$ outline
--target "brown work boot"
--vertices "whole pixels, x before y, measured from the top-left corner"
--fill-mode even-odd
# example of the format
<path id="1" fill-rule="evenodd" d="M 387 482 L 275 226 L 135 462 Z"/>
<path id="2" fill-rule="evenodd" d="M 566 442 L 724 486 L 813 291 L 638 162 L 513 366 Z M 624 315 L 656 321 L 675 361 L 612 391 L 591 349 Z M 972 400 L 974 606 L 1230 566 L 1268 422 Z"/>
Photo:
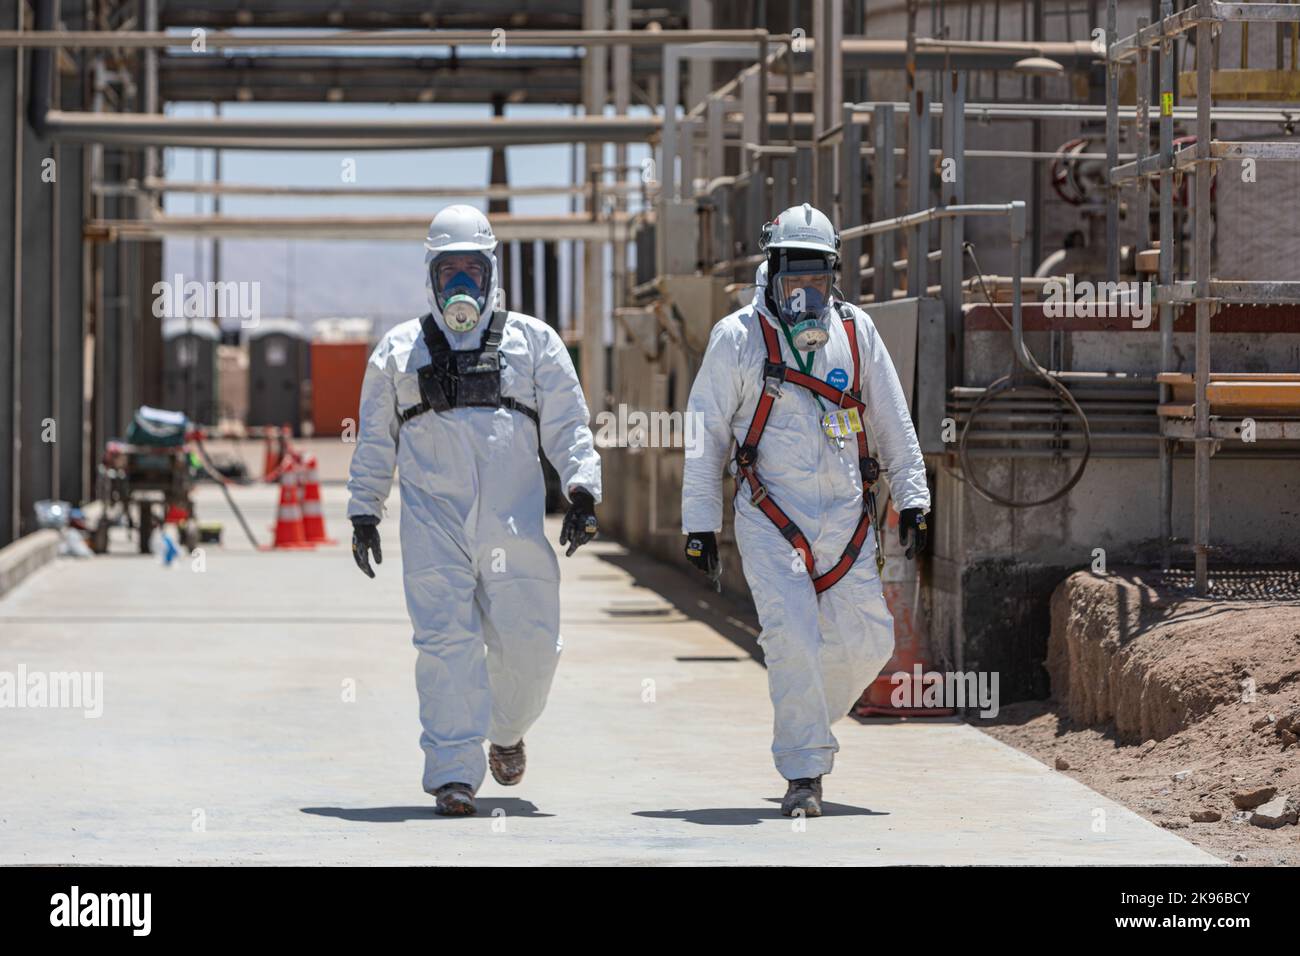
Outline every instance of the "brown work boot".
<path id="1" fill-rule="evenodd" d="M 488 753 L 489 765 L 493 778 L 502 786 L 513 786 L 520 782 L 525 772 L 526 762 L 524 743 L 522 739 L 516 744 L 508 747 L 490 744 Z"/>
<path id="2" fill-rule="evenodd" d="M 787 792 L 782 802 L 781 811 L 784 816 L 794 816 L 799 810 L 804 817 L 820 817 L 822 813 L 821 805 L 822 791 L 821 776 L 813 778 L 800 778 L 789 781 Z"/>
<path id="3" fill-rule="evenodd" d="M 440 815 L 451 816 L 463 816 L 474 815 L 477 810 L 472 789 L 469 785 L 458 782 L 450 782 L 438 788 L 434 793 L 436 800 L 435 812 Z"/>

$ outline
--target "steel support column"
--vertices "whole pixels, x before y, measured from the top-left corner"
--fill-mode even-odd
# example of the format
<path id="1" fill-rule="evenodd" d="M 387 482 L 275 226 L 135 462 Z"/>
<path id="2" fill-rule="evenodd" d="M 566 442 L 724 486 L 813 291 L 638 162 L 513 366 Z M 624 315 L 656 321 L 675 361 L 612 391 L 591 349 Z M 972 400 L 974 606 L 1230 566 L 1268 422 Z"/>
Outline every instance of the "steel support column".
<path id="1" fill-rule="evenodd" d="M 895 129 L 894 108 L 888 104 L 875 108 L 871 124 L 871 134 L 874 148 L 872 182 L 872 219 L 879 222 L 896 216 Z M 888 302 L 892 297 L 895 284 L 894 266 L 895 254 L 895 233 L 889 232 L 876 235 L 872 240 L 873 294 L 876 302 Z"/>
<path id="2" fill-rule="evenodd" d="M 964 220 L 961 216 L 942 220 L 940 227 L 940 278 L 946 331 L 950 344 L 946 380 L 949 385 L 959 384 L 963 379 L 964 372 L 961 352 L 962 334 L 962 300 Z M 943 80 L 944 107 L 942 117 L 941 204 L 945 206 L 964 204 L 965 157 L 964 153 L 966 73 L 952 70 Z"/>
<path id="3" fill-rule="evenodd" d="M 1158 233 L 1160 237 L 1158 260 L 1158 287 L 1169 287 L 1173 281 L 1175 241 L 1173 227 L 1173 111 L 1164 105 L 1174 99 L 1175 59 L 1174 40 L 1166 36 L 1160 45 L 1158 54 L 1161 109 L 1159 122 L 1160 176 Z M 1163 568 L 1171 565 L 1173 469 L 1173 442 L 1167 439 L 1160 442 L 1159 475 L 1161 556 Z M 1161 357 L 1160 371 L 1173 371 L 1173 307 L 1161 293 L 1158 304 Z M 1161 0 L 1161 21 L 1172 15 L 1173 0 Z M 1170 402 L 1173 389 L 1168 385 L 1159 385 L 1159 401 Z"/>
<path id="4" fill-rule="evenodd" d="M 862 220 L 862 127 L 854 121 L 854 111 L 851 105 L 844 104 L 842 108 L 843 135 L 840 152 L 840 201 L 838 205 L 840 212 L 838 225 L 840 229 L 857 224 Z M 860 257 L 863 243 L 861 239 L 853 238 L 843 242 L 841 249 L 841 289 L 848 302 L 857 303 L 861 298 Z"/>
<path id="5" fill-rule="evenodd" d="M 930 154 L 931 130 L 930 98 L 926 92 L 919 89 L 913 92 L 912 106 L 908 118 L 908 144 L 907 151 L 908 173 L 908 212 L 916 212 L 929 208 L 931 159 Z M 928 275 L 929 223 L 919 223 L 909 232 L 907 283 L 908 297 L 919 297 L 925 294 Z"/>
<path id="6" fill-rule="evenodd" d="M 583 245 L 583 283 L 580 366 L 581 378 L 588 405 L 593 415 L 604 409 L 606 388 L 604 333 L 605 306 L 604 302 L 605 278 L 604 242 L 586 241 Z M 584 107 L 587 116 L 603 116 L 607 95 L 607 49 L 588 47 L 583 62 Z M 605 0 L 583 0 L 583 29 L 588 30 L 605 30 L 608 26 Z M 595 181 L 590 175 L 592 168 L 604 164 L 604 144 L 590 143 L 586 146 L 583 172 L 594 185 Z M 593 218 L 599 214 L 595 189 L 587 199 L 587 209 Z M 674 101 L 668 104 L 667 114 L 672 114 L 676 105 Z M 664 47 L 666 60 L 671 47 Z M 666 173 L 661 164 L 660 177 Z"/>
<path id="7" fill-rule="evenodd" d="M 1195 492 L 1194 519 L 1195 585 L 1197 594 L 1204 595 L 1208 589 L 1208 563 L 1210 516 L 1210 463 L 1211 443 L 1207 390 L 1211 367 L 1210 317 L 1211 239 L 1212 218 L 1211 201 L 1211 180 L 1214 167 L 1211 161 L 1211 69 L 1213 64 L 1211 34 L 1207 25 L 1198 29 L 1196 65 L 1197 77 L 1197 128 L 1194 221 L 1196 301 L 1195 358 Z M 1198 11 L 1203 18 L 1208 18 L 1213 10 L 1211 0 L 1198 0 Z"/>

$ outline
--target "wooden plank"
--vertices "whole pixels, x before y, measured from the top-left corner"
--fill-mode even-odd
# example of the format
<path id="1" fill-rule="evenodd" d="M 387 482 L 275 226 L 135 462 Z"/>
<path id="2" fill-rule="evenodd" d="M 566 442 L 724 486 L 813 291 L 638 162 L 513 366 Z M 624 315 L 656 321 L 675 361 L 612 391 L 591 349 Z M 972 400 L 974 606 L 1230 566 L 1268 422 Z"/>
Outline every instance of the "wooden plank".
<path id="1" fill-rule="evenodd" d="M 1248 382 L 1300 382 L 1300 373 L 1270 372 L 1257 373 L 1241 372 L 1211 372 L 1211 385 L 1217 382 L 1233 382 L 1237 381 Z M 1157 379 L 1160 383 L 1174 385 L 1189 385 L 1194 384 L 1194 377 L 1191 373 L 1177 372 L 1162 372 L 1157 374 Z"/>
<path id="2" fill-rule="evenodd" d="M 1210 377 L 1212 386 L 1215 382 L 1225 381 L 1258 382 L 1300 382 L 1300 373 L 1269 372 L 1257 373 L 1236 372 L 1238 373 L 1212 372 Z"/>
<path id="3" fill-rule="evenodd" d="M 1233 382 L 1211 382 L 1207 389 L 1207 396 L 1212 408 L 1219 406 L 1287 408 L 1300 408 L 1300 381 L 1237 381 Z"/>

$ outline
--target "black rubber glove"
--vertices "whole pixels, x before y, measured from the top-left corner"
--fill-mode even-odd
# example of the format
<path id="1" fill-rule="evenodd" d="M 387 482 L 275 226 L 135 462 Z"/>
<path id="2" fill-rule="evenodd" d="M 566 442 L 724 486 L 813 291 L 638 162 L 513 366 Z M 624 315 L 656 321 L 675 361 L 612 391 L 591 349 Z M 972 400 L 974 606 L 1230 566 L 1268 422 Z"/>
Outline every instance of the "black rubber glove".
<path id="1" fill-rule="evenodd" d="M 598 524 L 594 510 L 595 504 L 593 496 L 584 489 L 576 489 L 570 493 L 571 504 L 565 516 L 559 540 L 562 546 L 568 544 L 566 556 L 572 556 L 579 547 L 593 539 L 598 532 Z"/>
<path id="2" fill-rule="evenodd" d="M 368 552 L 373 552 L 376 564 L 382 564 L 382 555 L 378 528 L 379 518 L 372 516 L 354 516 L 351 520 L 354 528 L 352 546 L 353 557 L 358 567 L 369 577 L 373 579 L 375 574 L 371 567 Z"/>
<path id="3" fill-rule="evenodd" d="M 714 532 L 692 532 L 687 535 L 685 547 L 685 554 L 687 561 L 705 573 L 712 575 L 719 560 L 717 540 Z"/>
<path id="4" fill-rule="evenodd" d="M 914 508 L 906 508 L 899 515 L 899 542 L 901 546 L 906 546 L 905 556 L 908 560 L 925 551 L 928 543 L 928 529 L 927 518 L 922 509 Z M 912 538 L 912 544 L 908 546 L 909 533 Z"/>

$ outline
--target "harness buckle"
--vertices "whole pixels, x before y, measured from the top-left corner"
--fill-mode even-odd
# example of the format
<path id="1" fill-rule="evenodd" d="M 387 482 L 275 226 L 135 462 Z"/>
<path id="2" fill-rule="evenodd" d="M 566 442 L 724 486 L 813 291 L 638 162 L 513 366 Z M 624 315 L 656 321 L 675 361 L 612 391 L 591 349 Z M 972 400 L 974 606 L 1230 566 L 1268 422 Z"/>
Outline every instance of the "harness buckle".
<path id="1" fill-rule="evenodd" d="M 787 366 L 779 362 L 765 361 L 764 370 L 765 392 L 774 398 L 778 397 L 782 394 L 781 383 L 785 381 Z"/>
<path id="2" fill-rule="evenodd" d="M 878 460 L 873 457 L 869 456 L 864 458 L 859 459 L 860 468 L 863 480 L 868 485 L 874 485 L 880 476 L 880 466 Z"/>
<path id="3" fill-rule="evenodd" d="M 758 450 L 756 446 L 752 445 L 743 445 L 738 447 L 735 458 L 738 465 L 742 468 L 749 468 L 753 467 L 757 460 L 758 454 Z"/>
<path id="4" fill-rule="evenodd" d="M 758 506 L 768 495 L 765 485 L 759 484 L 756 490 L 751 494 L 750 499 L 751 505 Z"/>

